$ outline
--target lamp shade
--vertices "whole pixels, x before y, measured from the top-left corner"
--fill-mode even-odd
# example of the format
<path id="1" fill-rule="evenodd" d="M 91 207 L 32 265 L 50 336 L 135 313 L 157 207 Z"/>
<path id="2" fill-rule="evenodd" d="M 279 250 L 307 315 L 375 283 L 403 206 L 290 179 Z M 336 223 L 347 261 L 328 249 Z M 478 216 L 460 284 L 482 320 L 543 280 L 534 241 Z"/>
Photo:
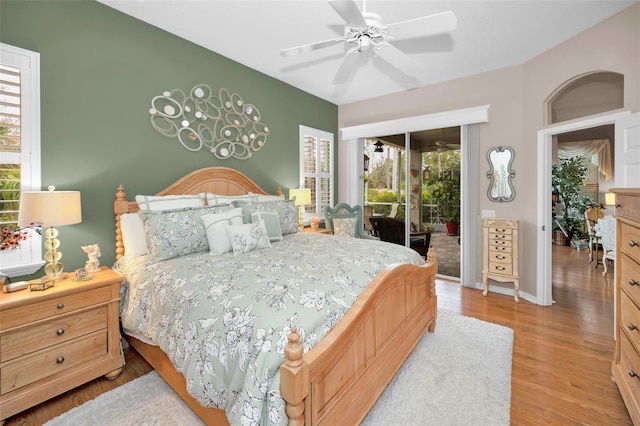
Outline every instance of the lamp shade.
<path id="1" fill-rule="evenodd" d="M 21 227 L 31 226 L 35 224 L 44 227 L 70 225 L 82 222 L 81 205 L 81 196 L 79 191 L 51 191 L 25 191 L 21 193 L 18 224 Z"/>
<path id="2" fill-rule="evenodd" d="M 611 192 L 607 192 L 606 194 L 605 192 L 605 204 L 608 205 L 615 205 L 616 203 L 616 198 L 615 194 Z"/>
<path id="3" fill-rule="evenodd" d="M 298 189 L 289 189 L 289 198 L 292 199 L 295 197 L 295 205 L 300 206 L 307 205 L 311 203 L 311 189 L 307 188 L 302 188 Z"/>

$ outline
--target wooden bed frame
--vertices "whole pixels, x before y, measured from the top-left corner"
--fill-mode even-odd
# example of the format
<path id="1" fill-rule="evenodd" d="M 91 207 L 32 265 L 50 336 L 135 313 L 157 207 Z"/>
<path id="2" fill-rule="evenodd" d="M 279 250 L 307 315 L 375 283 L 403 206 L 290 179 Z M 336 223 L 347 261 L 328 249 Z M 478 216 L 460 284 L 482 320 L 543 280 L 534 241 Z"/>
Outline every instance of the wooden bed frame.
<path id="1" fill-rule="evenodd" d="M 287 358 L 280 368 L 281 393 L 286 402 L 286 411 L 290 425 L 359 424 L 426 331 L 433 332 L 436 324 L 437 304 L 435 289 L 436 261 L 432 248 L 424 265 L 399 264 L 388 267 L 377 275 L 340 322 L 314 347 L 305 355 L 295 330 L 289 335 L 289 344 L 285 350 Z M 249 193 L 267 194 L 244 174 L 232 169 L 221 167 L 211 167 L 194 171 L 155 195 L 211 193 L 226 195 L 237 195 Z M 174 367 L 159 347 L 146 344 L 128 335 L 127 340 L 206 423 L 212 425 L 228 425 L 225 411 L 201 406 L 194 398 L 187 394 L 185 378 Z M 116 220 L 116 258 L 125 255 L 120 225 L 120 214 L 138 212 L 137 204 L 128 200 L 124 188 L 120 184 L 114 205 Z"/>

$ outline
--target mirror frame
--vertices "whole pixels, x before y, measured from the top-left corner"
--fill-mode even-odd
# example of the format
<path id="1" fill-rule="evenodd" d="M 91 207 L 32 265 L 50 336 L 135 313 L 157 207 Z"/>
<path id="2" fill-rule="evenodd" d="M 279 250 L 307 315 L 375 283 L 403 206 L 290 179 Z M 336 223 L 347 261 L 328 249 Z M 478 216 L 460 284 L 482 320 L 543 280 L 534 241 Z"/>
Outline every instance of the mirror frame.
<path id="1" fill-rule="evenodd" d="M 512 170 L 512 165 L 515 154 L 514 150 L 510 147 L 499 146 L 491 148 L 487 151 L 486 157 L 491 169 L 487 173 L 487 178 L 491 180 L 487 191 L 487 195 L 490 201 L 501 202 L 507 202 L 512 201 L 515 197 L 515 188 L 513 187 L 511 179 L 515 177 L 515 171 Z M 510 152 L 510 158 L 506 166 L 506 184 L 511 191 L 511 195 L 508 197 L 498 196 L 500 197 L 492 197 L 491 190 L 495 184 L 494 178 L 494 174 L 497 165 L 494 165 L 491 159 L 491 155 L 495 152 Z"/>

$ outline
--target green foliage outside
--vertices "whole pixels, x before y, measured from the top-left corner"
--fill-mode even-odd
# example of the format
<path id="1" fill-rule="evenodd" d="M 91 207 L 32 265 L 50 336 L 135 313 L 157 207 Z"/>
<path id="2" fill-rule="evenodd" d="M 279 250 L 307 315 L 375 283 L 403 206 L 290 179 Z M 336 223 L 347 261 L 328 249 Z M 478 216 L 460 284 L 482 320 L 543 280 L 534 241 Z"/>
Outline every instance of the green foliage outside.
<path id="1" fill-rule="evenodd" d="M 450 150 L 442 153 L 434 151 L 422 153 L 422 166 L 426 177 L 432 176 L 422 185 L 422 204 L 433 204 L 439 206 L 440 217 L 445 220 L 459 220 L 460 198 L 459 178 L 461 163 L 460 150 Z M 393 186 L 394 178 L 393 174 L 398 172 L 393 163 L 396 156 L 386 153 L 369 155 L 371 159 L 370 171 L 365 175 L 368 183 L 367 188 L 366 201 L 374 205 L 374 213 L 388 216 L 392 208 L 391 203 L 400 203 L 396 217 L 404 217 L 405 209 L 406 183 L 404 179 L 405 173 L 405 153 L 401 153 L 399 166 L 401 179 L 399 195 Z M 439 171 L 446 171 L 446 176 L 452 176 L 451 181 L 446 177 L 440 179 Z M 374 203 L 389 203 L 384 205 Z"/>
<path id="2" fill-rule="evenodd" d="M 557 197 L 557 201 L 561 203 L 562 211 L 562 217 L 558 221 L 567 233 L 577 239 L 585 238 L 584 219 L 584 213 L 590 204 L 597 204 L 597 202 L 588 197 L 581 195 L 581 187 L 586 179 L 587 173 L 586 159 L 583 157 L 573 157 L 553 166 L 552 171 L 552 191 Z M 556 223 L 554 223 L 554 229 L 559 229 Z"/>

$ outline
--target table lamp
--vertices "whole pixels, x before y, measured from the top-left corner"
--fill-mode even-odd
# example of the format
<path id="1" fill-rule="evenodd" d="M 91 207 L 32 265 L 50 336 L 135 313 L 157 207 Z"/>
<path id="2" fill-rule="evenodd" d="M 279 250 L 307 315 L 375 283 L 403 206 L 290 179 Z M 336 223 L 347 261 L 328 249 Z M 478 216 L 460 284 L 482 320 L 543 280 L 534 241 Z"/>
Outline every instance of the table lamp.
<path id="1" fill-rule="evenodd" d="M 294 204 L 299 207 L 298 220 L 298 227 L 301 231 L 304 227 L 304 206 L 310 204 L 311 204 L 311 189 L 307 188 L 301 188 L 297 189 L 289 189 L 289 198 L 293 200 L 295 196 L 295 200 Z"/>
<path id="2" fill-rule="evenodd" d="M 81 197 L 79 191 L 55 191 L 55 187 L 50 186 L 47 191 L 21 191 L 18 224 L 21 227 L 39 226 L 43 228 L 48 227 L 44 232 L 45 240 L 44 245 L 47 251 L 44 257 L 46 262 L 45 273 L 49 280 L 54 282 L 63 278 L 63 264 L 59 262 L 63 254 L 58 250 L 61 242 L 57 239 L 58 233 L 56 226 L 76 224 L 82 222 L 81 207 Z"/>

